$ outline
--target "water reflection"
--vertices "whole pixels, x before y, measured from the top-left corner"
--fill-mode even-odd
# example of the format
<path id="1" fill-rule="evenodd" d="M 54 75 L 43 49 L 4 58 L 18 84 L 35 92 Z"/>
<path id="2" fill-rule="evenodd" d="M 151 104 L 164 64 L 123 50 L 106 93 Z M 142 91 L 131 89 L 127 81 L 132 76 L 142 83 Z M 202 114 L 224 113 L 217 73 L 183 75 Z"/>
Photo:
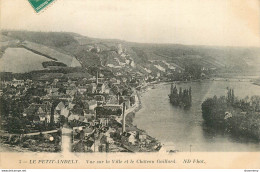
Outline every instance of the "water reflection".
<path id="1" fill-rule="evenodd" d="M 248 144 L 252 143 L 259 144 L 259 141 L 258 141 L 254 139 L 245 137 L 246 136 L 231 134 L 230 131 L 224 130 L 221 128 L 217 129 L 212 127 L 208 125 L 204 122 L 202 123 L 203 135 L 207 140 L 214 140 L 215 137 L 227 137 L 227 139 L 233 142 Z"/>

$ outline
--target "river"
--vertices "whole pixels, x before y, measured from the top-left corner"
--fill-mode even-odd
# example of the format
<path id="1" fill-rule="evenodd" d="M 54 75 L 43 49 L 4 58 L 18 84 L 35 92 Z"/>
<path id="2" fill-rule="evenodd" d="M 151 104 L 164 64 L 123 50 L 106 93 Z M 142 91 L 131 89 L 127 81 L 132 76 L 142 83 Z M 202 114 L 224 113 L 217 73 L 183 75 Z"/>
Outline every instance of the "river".
<path id="1" fill-rule="evenodd" d="M 189 151 L 196 152 L 227 152 L 256 151 L 260 151 L 260 143 L 249 139 L 234 137 L 226 133 L 214 130 L 204 124 L 201 113 L 201 103 L 207 98 L 216 95 L 218 96 L 225 95 L 227 91 L 227 87 L 234 89 L 235 96 L 242 98 L 254 95 L 260 95 L 260 87 L 249 82 L 242 82 L 234 81 L 236 82 L 224 81 L 200 81 L 202 82 L 181 83 L 177 84 L 177 87 L 188 88 L 191 86 L 192 90 L 192 106 L 190 110 L 184 110 L 180 108 L 172 106 L 169 102 L 168 95 L 170 91 L 170 84 L 162 83 L 155 86 L 155 89 L 152 89 L 142 94 L 141 99 L 142 105 L 142 109 L 135 114 L 134 123 L 139 128 L 146 130 L 148 134 L 160 140 L 165 150 L 177 150 L 185 152 Z"/>

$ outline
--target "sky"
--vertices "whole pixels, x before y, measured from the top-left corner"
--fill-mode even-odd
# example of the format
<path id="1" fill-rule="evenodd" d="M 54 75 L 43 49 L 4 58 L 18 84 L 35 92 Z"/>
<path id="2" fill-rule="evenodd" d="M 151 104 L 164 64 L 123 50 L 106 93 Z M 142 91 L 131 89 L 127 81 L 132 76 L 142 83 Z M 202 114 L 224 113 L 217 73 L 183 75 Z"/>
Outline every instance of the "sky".
<path id="1" fill-rule="evenodd" d="M 57 0 L 47 8 L 41 12 L 37 14 L 30 5 L 28 0 L 1 0 L 1 29 L 40 31 L 52 31 L 75 32 L 86 36 L 98 38 L 120 39 L 133 42 L 154 43 L 173 43 L 195 45 L 243 46 L 260 46 L 260 2 L 257 0 Z"/>

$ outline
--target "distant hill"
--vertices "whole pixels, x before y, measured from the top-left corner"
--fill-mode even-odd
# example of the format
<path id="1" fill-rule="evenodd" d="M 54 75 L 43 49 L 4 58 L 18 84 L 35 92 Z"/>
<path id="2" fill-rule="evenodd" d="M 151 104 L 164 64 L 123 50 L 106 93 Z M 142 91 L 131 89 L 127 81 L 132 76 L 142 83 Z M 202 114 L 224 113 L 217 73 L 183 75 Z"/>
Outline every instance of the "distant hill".
<path id="1" fill-rule="evenodd" d="M 174 69 L 177 68 L 181 70 L 185 68 L 187 64 L 196 65 L 198 64 L 206 68 L 213 68 L 225 71 L 232 70 L 236 71 L 259 70 L 260 62 L 260 49 L 256 47 L 224 47 L 198 46 L 174 44 L 151 44 L 135 43 L 118 40 L 101 39 L 91 38 L 74 33 L 60 32 L 40 32 L 18 31 L 1 31 L 1 55 L 2 57 L 7 48 L 21 46 L 34 53 L 65 64 L 70 67 L 82 66 L 84 68 L 95 67 L 100 67 L 107 68 L 112 71 L 130 71 L 135 70 L 142 73 L 157 72 L 163 72 L 170 68 Z"/>
<path id="2" fill-rule="evenodd" d="M 146 58 L 153 60 L 159 60 L 159 59 L 168 61 L 172 61 L 180 65 L 187 60 L 194 60 L 199 62 L 203 64 L 217 67 L 232 66 L 248 66 L 247 61 L 250 60 L 257 62 L 259 65 L 260 53 L 260 48 L 252 47 L 253 48 L 243 47 L 221 47 L 199 46 L 184 45 L 164 44 L 139 44 L 139 46 L 133 46 L 133 50 L 137 52 Z"/>

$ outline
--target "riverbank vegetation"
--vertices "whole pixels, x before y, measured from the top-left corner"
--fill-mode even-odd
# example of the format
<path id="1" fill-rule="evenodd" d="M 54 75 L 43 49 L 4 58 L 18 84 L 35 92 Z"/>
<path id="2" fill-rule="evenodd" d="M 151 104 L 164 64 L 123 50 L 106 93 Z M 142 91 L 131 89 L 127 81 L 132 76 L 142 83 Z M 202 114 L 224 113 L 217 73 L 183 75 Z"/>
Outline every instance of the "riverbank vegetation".
<path id="1" fill-rule="evenodd" d="M 220 130 L 224 130 L 236 136 L 244 136 L 255 139 L 260 141 L 260 96 L 252 96 L 251 98 L 247 97 L 240 99 L 237 96 L 236 98 L 233 89 L 228 89 L 226 96 L 216 97 L 206 99 L 202 104 L 202 116 L 206 124 Z"/>

